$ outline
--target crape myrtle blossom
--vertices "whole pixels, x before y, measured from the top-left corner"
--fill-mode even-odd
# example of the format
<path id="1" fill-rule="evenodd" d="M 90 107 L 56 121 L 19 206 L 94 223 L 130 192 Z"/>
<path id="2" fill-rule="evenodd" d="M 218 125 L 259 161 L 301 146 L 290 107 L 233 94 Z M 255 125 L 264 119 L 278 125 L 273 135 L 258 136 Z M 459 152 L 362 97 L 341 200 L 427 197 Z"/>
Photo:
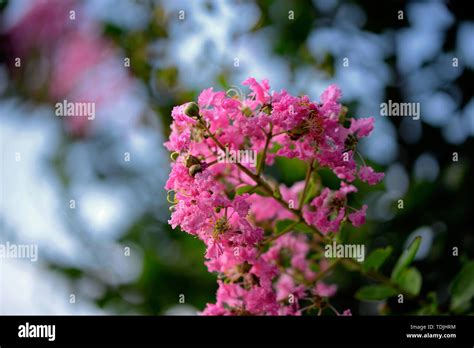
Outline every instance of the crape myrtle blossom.
<path id="1" fill-rule="evenodd" d="M 205 263 L 209 271 L 218 273 L 218 286 L 216 303 L 207 305 L 202 314 L 209 315 L 302 315 L 314 309 L 320 314 L 329 307 L 336 315 L 350 315 L 350 309 L 340 313 L 328 303 L 328 299 L 336 294 L 337 286 L 324 279 L 332 270 L 327 259 L 322 258 L 318 246 L 322 239 L 336 235 L 346 220 L 357 228 L 365 223 L 367 205 L 357 208 L 348 206 L 348 196 L 358 191 L 354 183 L 357 178 L 372 185 L 382 180 L 384 175 L 363 164 L 359 166 L 354 157 L 359 139 L 368 136 L 374 127 L 374 118 L 346 120 L 346 110 L 339 102 L 341 91 L 333 84 L 322 94 L 319 102 L 312 101 L 308 96 L 295 97 L 284 91 L 272 92 L 267 80 L 258 83 L 253 77 L 243 82 L 251 91 L 247 98 L 208 88 L 202 91 L 197 101 L 174 107 L 172 113 L 171 135 L 165 146 L 172 154 L 172 169 L 165 186 L 171 206 L 170 225 L 198 238 L 206 245 Z M 288 187 L 265 175 L 265 166 L 271 166 L 277 156 L 298 159 L 306 162 L 308 169 L 306 179 Z M 256 167 L 248 163 L 230 163 L 219 161 L 219 153 L 225 150 L 255 150 L 260 155 Z M 328 168 L 341 180 L 339 189 L 335 190 L 323 187 L 317 172 L 321 167 Z M 306 234 L 296 228 L 297 224 L 306 226 Z"/>
<path id="2" fill-rule="evenodd" d="M 321 194 L 312 201 L 309 207 L 304 207 L 303 215 L 307 223 L 315 226 L 324 234 L 338 231 L 343 220 L 347 215 L 354 227 L 360 227 L 365 221 L 365 216 L 367 205 L 363 205 L 361 209 L 350 214 L 346 214 L 347 200 L 347 195 L 352 192 L 358 192 L 355 186 L 346 184 L 345 182 L 341 182 L 341 188 L 336 191 L 332 191 L 326 187 Z"/>

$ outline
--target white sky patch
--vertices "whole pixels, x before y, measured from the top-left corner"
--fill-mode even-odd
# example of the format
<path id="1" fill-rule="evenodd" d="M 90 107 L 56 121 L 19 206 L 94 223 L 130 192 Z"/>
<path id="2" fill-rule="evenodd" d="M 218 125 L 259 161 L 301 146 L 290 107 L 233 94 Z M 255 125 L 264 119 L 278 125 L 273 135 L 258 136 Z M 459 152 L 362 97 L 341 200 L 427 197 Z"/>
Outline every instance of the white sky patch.
<path id="1" fill-rule="evenodd" d="M 93 185 L 89 187 L 81 187 L 80 197 L 77 202 L 77 207 L 84 224 L 88 230 L 92 231 L 96 237 L 103 238 L 114 238 L 119 236 L 124 230 L 124 223 L 131 219 L 127 205 L 132 204 L 131 198 L 125 190 L 118 189 L 115 187 L 103 185 Z"/>
<path id="2" fill-rule="evenodd" d="M 52 109 L 43 107 L 32 108 L 15 100 L 0 101 L 0 151 L 2 167 L 0 174 L 0 215 L 1 219 L 0 242 L 33 243 L 38 245 L 38 261 L 33 264 L 27 260 L 0 259 L 0 314 L 101 314 L 99 310 L 79 300 L 74 306 L 70 305 L 67 284 L 65 279 L 43 268 L 45 260 L 50 259 L 65 265 L 69 264 L 87 269 L 103 277 L 104 281 L 113 284 L 132 282 L 140 273 L 141 256 L 134 250 L 129 257 L 124 256 L 124 246 L 109 241 L 122 233 L 141 210 L 130 208 L 136 205 L 131 189 L 113 182 L 106 185 L 94 184 L 93 178 L 87 174 L 77 182 L 78 197 L 65 197 L 62 187 L 50 161 L 60 143 L 61 125 L 52 115 Z M 70 220 L 71 214 L 83 217 L 84 222 L 78 225 L 78 220 Z M 69 201 L 76 198 L 76 209 L 71 211 Z M 85 243 L 92 243 L 95 248 L 85 248 Z M 18 152 L 21 161 L 16 161 Z"/>
<path id="3" fill-rule="evenodd" d="M 72 315 L 80 315 L 84 314 L 93 315 L 105 314 L 104 311 L 76 296 L 74 305 L 70 303 L 70 289 L 61 277 L 50 272 L 34 264 L 20 260 L 8 259 L 0 259 L 0 270 L 1 274 L 0 289 L 0 315 L 59 315 L 63 314 Z"/>
<path id="4" fill-rule="evenodd" d="M 25 110 L 18 112 L 18 106 L 13 101 L 0 103 L 0 126 L 3 162 L 0 174 L 1 188 L 0 213 L 5 221 L 5 227 L 12 226 L 15 234 L 22 238 L 19 242 L 38 241 L 40 256 L 43 245 L 64 255 L 74 253 L 74 242 L 68 233 L 59 216 L 68 208 L 68 203 L 57 200 L 60 189 L 55 177 L 44 163 L 58 142 L 58 124 L 54 121 L 48 122 L 44 116 L 51 110 L 47 109 Z"/>

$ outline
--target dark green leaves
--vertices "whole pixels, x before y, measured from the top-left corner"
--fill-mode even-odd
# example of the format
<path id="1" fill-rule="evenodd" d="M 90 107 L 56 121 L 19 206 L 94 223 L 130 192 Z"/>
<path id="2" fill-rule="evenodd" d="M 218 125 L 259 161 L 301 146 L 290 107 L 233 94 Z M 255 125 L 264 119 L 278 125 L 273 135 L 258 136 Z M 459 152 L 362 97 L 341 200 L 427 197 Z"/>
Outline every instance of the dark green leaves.
<path id="1" fill-rule="evenodd" d="M 236 189 L 236 195 L 241 195 L 246 193 L 250 193 L 249 194 L 255 193 L 262 196 L 269 196 L 269 194 L 260 187 L 258 186 L 248 185 L 244 185 L 246 186 L 242 186 Z"/>
<path id="2" fill-rule="evenodd" d="M 421 237 L 416 237 L 415 239 L 399 258 L 392 272 L 390 282 L 382 285 L 375 285 L 362 287 L 356 294 L 356 298 L 360 300 L 383 300 L 396 295 L 401 292 L 411 296 L 417 296 L 421 290 L 422 282 L 422 277 L 419 271 L 413 267 L 409 267 L 411 263 L 414 259 L 421 242 Z M 389 245 L 389 247 L 377 249 L 370 254 L 362 265 L 363 272 L 376 272 L 384 263 L 392 253 L 392 249 Z"/>
<path id="3" fill-rule="evenodd" d="M 414 240 L 406 250 L 402 254 L 398 260 L 392 272 L 391 277 L 392 280 L 396 281 L 407 267 L 409 266 L 415 257 L 421 243 L 421 237 L 417 236 Z"/>
<path id="4" fill-rule="evenodd" d="M 241 195 L 245 193 L 248 193 L 254 189 L 254 186 L 250 185 L 245 185 L 247 186 L 242 186 L 236 189 L 236 195 Z"/>
<path id="5" fill-rule="evenodd" d="M 398 292 L 391 287 L 383 285 L 372 285 L 370 286 L 364 286 L 356 293 L 355 297 L 360 300 L 385 300 L 385 299 L 396 295 Z"/>
<path id="6" fill-rule="evenodd" d="M 474 261 L 468 261 L 461 270 L 456 276 L 452 282 L 450 288 L 450 292 L 452 296 L 450 306 L 452 310 L 461 310 L 468 305 L 470 301 L 474 296 Z"/>
<path id="7" fill-rule="evenodd" d="M 295 226 L 295 230 L 299 232 L 308 233 L 314 233 L 314 230 L 304 223 L 300 223 Z"/>
<path id="8" fill-rule="evenodd" d="M 410 295 L 414 296 L 418 295 L 421 289 L 422 281 L 422 277 L 420 273 L 416 268 L 412 267 L 409 268 L 409 266 L 414 259 L 419 248 L 421 243 L 421 237 L 417 236 L 414 240 L 406 250 L 402 254 L 399 258 L 392 272 L 391 276 L 391 280 L 399 286 L 401 290 Z"/>
<path id="9" fill-rule="evenodd" d="M 275 228 L 275 232 L 277 235 L 281 233 L 283 233 L 289 230 L 292 226 L 296 225 L 296 221 L 288 219 L 283 220 L 277 221 Z"/>
<path id="10" fill-rule="evenodd" d="M 303 205 L 307 204 L 308 203 L 316 196 L 320 189 L 321 184 L 320 183 L 320 179 L 317 173 L 313 172 L 308 183 L 308 187 L 306 192 L 304 202 L 303 200 Z"/>
<path id="11" fill-rule="evenodd" d="M 362 266 L 363 270 L 366 272 L 370 270 L 374 270 L 376 271 L 380 268 L 390 255 L 393 249 L 389 246 L 385 248 L 380 248 L 375 250 L 369 255 L 365 261 Z"/>
<path id="12" fill-rule="evenodd" d="M 401 274 L 397 280 L 397 283 L 402 290 L 407 293 L 413 296 L 418 295 L 421 289 L 422 281 L 422 277 L 419 271 L 415 267 L 411 267 L 404 270 Z"/>

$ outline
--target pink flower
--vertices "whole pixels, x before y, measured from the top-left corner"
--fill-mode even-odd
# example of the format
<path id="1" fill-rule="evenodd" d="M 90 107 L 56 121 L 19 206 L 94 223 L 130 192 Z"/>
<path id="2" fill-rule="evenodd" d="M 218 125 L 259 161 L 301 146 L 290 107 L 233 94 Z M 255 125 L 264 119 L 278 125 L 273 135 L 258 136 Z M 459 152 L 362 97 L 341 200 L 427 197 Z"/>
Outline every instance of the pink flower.
<path id="1" fill-rule="evenodd" d="M 326 187 L 319 196 L 313 199 L 311 203 L 313 210 L 311 210 L 306 206 L 303 212 L 303 216 L 307 223 L 314 226 L 323 233 L 335 232 L 339 231 L 340 225 L 346 214 L 346 209 L 347 195 L 353 192 L 358 192 L 355 186 L 341 182 L 341 188 L 337 191 L 332 191 Z"/>
<path id="2" fill-rule="evenodd" d="M 348 215 L 349 220 L 351 221 L 354 227 L 359 227 L 365 223 L 366 213 L 367 207 L 369 207 L 365 204 L 364 204 L 361 209 L 355 212 Z"/>
<path id="3" fill-rule="evenodd" d="M 233 209 L 240 217 L 245 218 L 248 214 L 250 207 L 250 203 L 249 205 L 248 200 L 249 194 L 245 194 L 240 196 L 236 196 L 232 202 L 232 207 Z"/>
<path id="4" fill-rule="evenodd" d="M 184 151 L 190 148 L 191 135 L 190 131 L 187 129 L 180 133 L 173 131 L 170 136 L 169 141 L 164 144 L 166 148 L 170 151 Z"/>
<path id="5" fill-rule="evenodd" d="M 300 125 L 308 116 L 308 108 L 306 105 L 310 104 L 309 99 L 305 98 L 302 101 L 300 98 L 289 95 L 285 90 L 280 93 L 276 93 L 273 95 L 272 110 L 271 118 L 274 125 L 279 127 L 284 130 L 288 131 Z"/>
<path id="6" fill-rule="evenodd" d="M 252 91 L 253 92 L 249 95 L 256 98 L 255 99 L 255 100 L 262 104 L 264 104 L 268 102 L 270 98 L 270 96 L 269 91 L 270 87 L 268 83 L 268 80 L 264 79 L 260 85 L 255 79 L 250 77 L 251 78 L 249 78 L 243 82 L 243 85 L 248 85 Z"/>
<path id="7" fill-rule="evenodd" d="M 26 6 L 27 10 L 16 19 L 12 27 L 7 30 L 4 41 L 8 47 L 6 51 L 14 56 L 6 61 L 14 61 L 13 57 L 22 57 L 23 64 L 39 67 L 35 77 L 36 84 L 26 83 L 26 91 L 32 94 L 37 94 L 33 86 L 42 86 L 46 93 L 42 93 L 51 103 L 66 100 L 73 103 L 95 103 L 96 109 L 103 110 L 109 104 L 122 98 L 132 82 L 128 75 L 123 68 L 123 61 L 120 54 L 111 41 L 102 36 L 102 27 L 89 16 L 83 16 L 81 20 L 72 21 L 69 17 L 70 10 L 74 8 L 77 13 L 85 12 L 82 3 L 72 0 L 62 1 L 39 1 L 31 2 L 31 6 Z M 66 122 L 66 129 L 75 136 L 85 136 L 93 132 L 94 128 L 110 122 L 92 122 L 86 117 L 60 117 L 62 121 Z"/>
<path id="8" fill-rule="evenodd" d="M 64 34 L 66 30 L 70 30 L 73 22 L 68 20 L 68 14 L 70 9 L 74 7 L 75 1 L 71 0 L 66 0 L 55 3 L 53 7 L 46 1 L 39 1 L 34 3 L 29 9 L 15 24 L 7 33 L 14 47 L 12 47 L 16 54 L 23 56 L 30 50 L 41 45 L 45 45 L 49 48 L 57 43 L 58 39 Z"/>
<path id="9" fill-rule="evenodd" d="M 335 117 L 339 115 L 341 108 L 340 104 L 338 104 L 338 100 L 339 100 L 342 94 L 339 88 L 335 85 L 330 85 L 321 95 L 322 106 L 319 108 L 322 113 L 331 117 Z"/>
<path id="10" fill-rule="evenodd" d="M 213 92 L 213 88 L 212 87 L 202 91 L 198 98 L 198 103 L 200 108 L 205 108 L 211 106 L 217 107 L 222 105 L 222 103 L 224 100 L 225 96 L 225 92 Z"/>
<path id="11" fill-rule="evenodd" d="M 381 181 L 384 177 L 384 173 L 380 173 L 374 172 L 374 171 L 371 167 L 367 166 L 364 166 L 359 169 L 359 174 L 358 172 L 359 177 L 362 181 L 366 182 L 370 185 L 374 185 Z"/>
<path id="12" fill-rule="evenodd" d="M 208 303 L 206 306 L 206 307 L 203 312 L 201 312 L 202 315 L 209 316 L 219 316 L 230 315 L 230 313 L 228 310 L 221 306 L 216 304 L 212 304 Z"/>
<path id="13" fill-rule="evenodd" d="M 259 280 L 260 285 L 266 288 L 270 288 L 272 285 L 272 281 L 274 277 L 278 274 L 278 270 L 275 265 L 260 258 L 253 262 L 253 265 L 249 273 L 255 275 Z"/>
<path id="14" fill-rule="evenodd" d="M 259 83 L 253 77 L 244 82 L 251 90 L 249 97 L 239 99 L 209 88 L 202 91 L 198 98 L 199 118 L 188 117 L 184 112 L 186 104 L 173 108 L 170 139 L 165 144 L 166 148 L 178 154 L 165 187 L 173 192 L 170 225 L 198 237 L 206 246 L 205 263 L 209 271 L 218 273 L 219 277 L 215 304 L 208 304 L 202 314 L 209 315 L 301 315 L 309 306 L 303 305 L 316 296 L 330 297 L 336 294 L 337 285 L 326 283 L 316 275 L 328 268 L 328 263 L 318 259 L 315 246 L 319 241 L 312 236 L 300 233 L 301 227 L 286 231 L 276 237 L 274 231 L 279 221 L 287 219 L 297 221 L 300 210 L 306 224 L 314 227 L 323 234 L 339 231 L 344 221 L 349 220 L 356 228 L 364 224 L 367 205 L 355 211 L 348 211 L 348 195 L 357 192 L 357 187 L 348 183 L 354 181 L 357 175 L 371 184 L 380 181 L 384 173 L 376 173 L 369 167 L 359 167 L 354 158 L 358 139 L 369 135 L 373 128 L 373 118 L 352 120 L 350 128 L 345 128 L 339 120 L 341 91 L 333 84 L 321 96 L 321 103 L 312 100 L 307 96 L 295 97 L 284 91 L 271 93 L 267 79 Z M 268 175 L 260 175 L 255 167 L 247 163 L 222 162 L 218 153 L 224 149 L 231 151 L 254 151 L 260 154 L 266 149 L 265 165 L 272 166 L 276 156 L 292 158 L 315 164 L 315 172 L 325 167 L 341 180 L 338 191 L 321 186 L 321 182 L 313 176 L 309 177 L 311 189 L 310 204 L 298 205 L 307 182 L 301 180 L 290 187 L 275 182 Z M 237 188 L 258 185 L 260 191 L 265 187 L 264 191 L 239 194 Z M 276 193 L 268 195 L 269 188 Z M 348 315 L 351 311 L 347 310 L 342 315 Z"/>
<path id="15" fill-rule="evenodd" d="M 274 198 L 262 196 L 255 194 L 250 196 L 248 200 L 251 204 L 250 210 L 257 221 L 291 219 L 294 215 L 287 210 L 281 209 L 281 205 Z M 283 199 L 291 204 L 292 207 L 296 209 L 299 203 L 298 196 L 304 187 L 304 182 L 296 182 L 290 189 L 285 185 L 280 185 L 280 191 Z"/>
<path id="16" fill-rule="evenodd" d="M 313 291 L 314 294 L 324 297 L 330 297 L 334 296 L 337 290 L 337 285 L 328 285 L 323 282 L 318 282 L 315 287 Z"/>
<path id="17" fill-rule="evenodd" d="M 350 133 L 357 134 L 358 137 L 364 137 L 369 135 L 373 129 L 374 127 L 374 119 L 375 118 L 371 117 L 369 118 L 351 119 Z"/>
<path id="18" fill-rule="evenodd" d="M 293 297 L 293 301 L 298 301 L 296 300 L 305 296 L 305 285 L 296 285 L 292 277 L 287 274 L 283 274 L 279 279 L 276 285 L 277 291 L 277 301 L 288 301 L 291 294 Z"/>
<path id="19" fill-rule="evenodd" d="M 305 208 L 303 215 L 307 223 L 314 226 L 323 233 L 326 234 L 330 232 L 338 232 L 340 224 L 345 214 L 344 206 L 339 206 L 332 203 L 332 197 L 331 190 L 325 188 L 322 193 L 311 202 L 311 206 L 315 208 L 315 211 L 311 211 Z"/>
<path id="20" fill-rule="evenodd" d="M 245 309 L 250 313 L 256 315 L 277 315 L 278 313 L 279 306 L 276 301 L 276 298 L 274 293 L 271 289 L 259 287 L 252 287 L 248 292 L 245 299 Z"/>
<path id="21" fill-rule="evenodd" d="M 299 273 L 309 280 L 315 277 L 315 273 L 311 270 L 309 261 L 307 259 L 307 255 L 309 251 L 308 238 L 303 235 L 298 235 L 286 234 L 278 239 L 272 247 L 263 255 L 263 259 L 268 262 L 272 262 L 278 265 L 282 265 L 289 261 L 289 265 L 285 265 L 290 267 L 290 273 Z M 289 260 L 285 260 L 285 258 L 289 258 Z"/>

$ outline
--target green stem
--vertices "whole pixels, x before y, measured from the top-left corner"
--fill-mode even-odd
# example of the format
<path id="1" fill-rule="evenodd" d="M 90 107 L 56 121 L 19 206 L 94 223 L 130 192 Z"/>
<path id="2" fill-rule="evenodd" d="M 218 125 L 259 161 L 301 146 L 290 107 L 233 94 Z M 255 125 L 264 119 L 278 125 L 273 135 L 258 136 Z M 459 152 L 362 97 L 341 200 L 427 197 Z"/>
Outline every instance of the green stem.
<path id="1" fill-rule="evenodd" d="M 331 265 L 317 275 L 313 282 L 316 283 L 324 278 L 340 263 L 340 259 L 339 259 L 335 261 L 331 264 Z"/>
<path id="2" fill-rule="evenodd" d="M 391 288 L 410 299 L 421 303 L 418 297 L 406 292 L 397 285 L 392 282 L 391 279 L 376 271 L 369 271 L 365 272 L 362 267 L 360 263 L 352 259 L 344 259 L 343 262 L 345 264 L 350 266 L 348 267 L 356 268 L 361 274 L 366 275 L 370 278 Z"/>
<path id="3" fill-rule="evenodd" d="M 305 184 L 299 203 L 298 208 L 301 212 L 305 198 L 309 184 L 309 183 L 313 169 L 314 162 L 315 160 L 313 159 L 309 164 L 307 170 L 305 180 Z"/>
<path id="4" fill-rule="evenodd" d="M 269 243 L 270 243 L 285 234 L 286 234 L 292 230 L 295 226 L 301 222 L 302 221 L 298 220 L 289 225 L 286 228 L 282 229 L 284 230 L 277 235 L 274 235 L 267 238 L 264 242 L 264 244 Z"/>
<path id="5" fill-rule="evenodd" d="M 261 160 L 258 165 L 257 171 L 257 175 L 260 176 L 263 171 L 265 167 L 266 155 L 270 141 L 272 137 L 273 125 L 274 124 L 270 123 L 270 129 L 268 134 L 266 134 L 266 140 L 262 156 Z"/>

